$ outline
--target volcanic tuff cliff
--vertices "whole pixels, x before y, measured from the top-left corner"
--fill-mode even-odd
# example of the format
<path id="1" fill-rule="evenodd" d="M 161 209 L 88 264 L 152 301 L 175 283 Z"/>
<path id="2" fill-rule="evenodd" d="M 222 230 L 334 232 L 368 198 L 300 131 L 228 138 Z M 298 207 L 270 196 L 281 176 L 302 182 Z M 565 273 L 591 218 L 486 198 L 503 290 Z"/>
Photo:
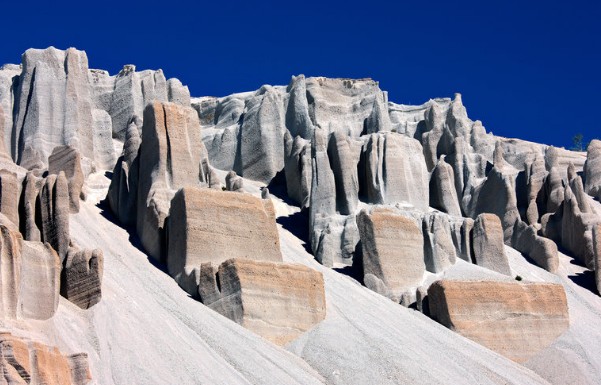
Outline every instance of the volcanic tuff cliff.
<path id="1" fill-rule="evenodd" d="M 293 77 L 287 86 L 263 86 L 259 90 L 222 97 L 191 98 L 187 87 L 157 71 L 138 71 L 130 64 L 115 76 L 89 68 L 86 53 L 72 48 L 65 51 L 53 48 L 25 51 L 21 65 L 4 65 L 0 70 L 0 254 L 1 328 L 77 354 L 76 361 L 53 352 L 65 368 L 60 374 L 74 383 L 414 383 L 593 383 L 601 376 L 600 333 L 592 325 L 601 321 L 601 298 L 597 295 L 601 272 L 600 141 L 592 141 L 587 154 L 488 134 L 480 121 L 471 121 L 460 96 L 430 100 L 419 106 L 394 104 L 374 80 Z M 19 361 L 34 359 L 38 348 L 21 348 L 15 361 L 16 338 L 7 336 L 2 344 L 2 364 L 12 381 L 29 380 Z M 31 383 L 44 383 L 44 376 L 32 375 Z"/>

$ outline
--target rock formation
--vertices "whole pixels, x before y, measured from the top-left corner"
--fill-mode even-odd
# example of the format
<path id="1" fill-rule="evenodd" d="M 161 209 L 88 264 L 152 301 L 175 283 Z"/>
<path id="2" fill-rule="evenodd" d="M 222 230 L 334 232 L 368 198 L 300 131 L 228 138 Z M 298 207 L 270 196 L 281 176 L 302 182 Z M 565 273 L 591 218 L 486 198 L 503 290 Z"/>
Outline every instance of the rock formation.
<path id="1" fill-rule="evenodd" d="M 445 326 L 476 342 L 481 344 L 517 362 L 525 362 L 549 345 L 570 326 L 566 296 L 562 285 L 543 283 L 527 283 L 472 281 L 458 281 L 442 280 L 432 284 L 428 291 L 429 310 L 432 317 Z"/>
<path id="2" fill-rule="evenodd" d="M 66 356 L 55 347 L 50 347 L 38 342 L 23 339 L 5 332 L 0 334 L 0 367 L 2 371 L 4 383 L 9 384 L 54 385 L 87 385 L 91 379 L 91 375 L 87 363 L 87 355 L 83 353 Z"/>
<path id="3" fill-rule="evenodd" d="M 278 345 L 285 345 L 324 319 L 326 314 L 326 308 L 323 277 L 321 273 L 302 265 L 294 264 L 279 264 L 235 258 L 223 262 L 216 273 L 211 262 L 202 265 L 199 292 L 200 298 L 207 306 Z"/>
<path id="4" fill-rule="evenodd" d="M 68 182 L 69 200 L 69 205 L 71 213 L 75 213 L 79 212 L 79 201 L 82 197 L 82 189 L 84 182 L 84 177 L 81 165 L 81 159 L 79 153 L 73 148 L 69 146 L 57 146 L 54 149 L 48 159 L 48 174 L 58 174 L 63 171 Z"/>
<path id="5" fill-rule="evenodd" d="M 363 278 L 367 287 L 398 302 L 400 301 L 401 294 L 409 288 L 418 286 L 421 282 L 425 271 L 425 267 L 423 255 L 424 241 L 421 231 L 414 219 L 386 209 L 379 209 L 369 213 L 363 209 L 359 214 L 357 220 L 363 252 L 362 264 L 363 268 Z"/>
<path id="6" fill-rule="evenodd" d="M 184 187 L 176 193 L 171 203 L 168 222 L 167 263 L 170 275 L 190 294 L 194 293 L 199 282 L 195 281 L 202 263 L 211 262 L 216 266 L 233 257 L 237 258 L 278 262 L 282 260 L 280 244 L 275 221 L 275 212 L 271 200 L 264 200 L 245 193 L 235 193 L 195 187 Z"/>
<path id="7" fill-rule="evenodd" d="M 12 319 L 18 318 L 44 320 L 52 317 L 57 309 L 59 298 L 60 272 L 61 272 L 60 260 L 57 254 L 49 245 L 34 241 L 25 241 L 14 224 L 5 218 L 0 225 L 1 236 L 0 243 L 0 266 L 2 270 L 2 284 L 1 288 L 2 318 Z"/>
<path id="8" fill-rule="evenodd" d="M 507 275 L 511 275 L 511 270 L 504 250 L 503 237 L 503 230 L 499 218 L 493 214 L 480 214 L 474 222 L 472 246 L 473 245 L 475 263 L 481 266 L 498 272 Z"/>
<path id="9" fill-rule="evenodd" d="M 71 302 L 83 309 L 87 309 L 96 304 L 101 300 L 101 287 L 103 268 L 103 255 L 102 251 L 98 249 L 92 250 L 79 250 L 72 248 L 69 251 L 65 260 L 61 275 L 61 283 L 60 294 Z"/>

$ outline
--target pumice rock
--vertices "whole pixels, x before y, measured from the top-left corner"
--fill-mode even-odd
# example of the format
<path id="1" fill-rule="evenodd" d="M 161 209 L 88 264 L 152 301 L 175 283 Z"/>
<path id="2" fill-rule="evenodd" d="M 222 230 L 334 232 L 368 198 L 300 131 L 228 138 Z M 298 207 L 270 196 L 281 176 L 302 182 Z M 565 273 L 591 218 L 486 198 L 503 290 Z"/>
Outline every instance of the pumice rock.
<path id="1" fill-rule="evenodd" d="M 456 262 L 457 253 L 452 239 L 449 219 L 447 215 L 436 213 L 430 213 L 423 216 L 422 227 L 422 231 L 424 238 L 424 257 L 426 269 L 433 273 L 440 273 L 448 268 Z"/>
<path id="2" fill-rule="evenodd" d="M 474 223 L 472 244 L 474 252 L 474 257 L 475 263 L 481 266 L 500 273 L 511 276 L 511 270 L 504 250 L 503 235 L 503 229 L 499 218 L 493 214 L 480 214 L 476 219 Z"/>
<path id="3" fill-rule="evenodd" d="M 480 281 L 461 281 L 441 280 L 432 284 L 428 290 L 429 309 L 432 318 L 454 331 L 501 354 L 517 362 L 525 362 L 550 345 L 569 327 L 570 322 L 565 291 L 561 285 L 546 283 L 527 283 Z"/>
<path id="4" fill-rule="evenodd" d="M 211 262 L 217 266 L 234 255 L 238 258 L 268 261 L 282 261 L 279 238 L 275 220 L 275 211 L 271 200 L 263 199 L 244 193 L 235 193 L 204 188 L 185 187 L 176 193 L 171 203 L 168 222 L 167 263 L 169 274 L 190 294 L 196 291 L 197 282 L 191 281 L 195 270 L 199 269 L 202 263 Z"/>
<path id="5" fill-rule="evenodd" d="M 206 150 L 200 141 L 200 129 L 198 117 L 193 109 L 170 103 L 160 103 L 156 102 L 147 106 L 144 113 L 144 123 L 142 131 L 142 139 L 139 152 L 139 167 L 138 180 L 129 180 L 129 184 L 137 183 L 137 201 L 136 228 L 144 249 L 154 258 L 160 261 L 164 244 L 164 223 L 169 211 L 171 199 L 177 190 L 185 186 L 199 186 L 201 182 L 199 179 L 201 162 L 206 156 Z M 182 149 L 191 149 L 183 152 Z"/>
<path id="6" fill-rule="evenodd" d="M 444 161 L 444 158 L 441 158 L 433 169 L 430 181 L 430 206 L 454 216 L 462 216 L 455 187 L 454 175 L 453 168 Z"/>
<path id="7" fill-rule="evenodd" d="M 284 345 L 293 340 L 325 318 L 326 308 L 324 285 L 322 274 L 303 265 L 250 260 L 237 258 L 227 260 L 220 264 L 217 272 L 211 267 L 204 265 L 202 269 L 209 272 L 201 275 L 199 294 L 203 303 L 212 309 L 278 345 Z"/>
<path id="8" fill-rule="evenodd" d="M 0 170 L 0 212 L 3 214 L 17 226 L 19 226 L 19 201 L 20 191 L 17 176 L 13 173 L 4 170 Z"/>
<path id="9" fill-rule="evenodd" d="M 87 385 L 92 378 L 88 365 L 87 355 L 83 353 L 71 355 L 66 355 L 55 347 L 51 347 L 35 341 L 30 341 L 5 332 L 0 334 L 0 368 L 3 373 L 3 378 L 7 384 L 55 385 Z"/>
<path id="10" fill-rule="evenodd" d="M 41 233 L 43 242 L 48 242 L 57 252 L 61 258 L 61 261 L 65 259 L 70 244 L 69 225 L 69 201 L 70 203 L 68 184 L 65 174 L 61 171 L 58 175 L 48 175 L 40 189 L 39 198 L 40 203 L 39 208 L 41 224 Z"/>
<path id="11" fill-rule="evenodd" d="M 419 286 L 425 272 L 424 256 L 424 240 L 420 229 L 413 218 L 407 217 L 388 209 L 377 209 L 369 213 L 363 209 L 357 217 L 357 221 L 363 250 L 363 269 L 364 281 L 367 287 L 398 302 L 402 293 L 409 288 Z"/>
<path id="12" fill-rule="evenodd" d="M 103 271 L 103 255 L 102 251 L 98 249 L 92 250 L 79 250 L 74 248 L 70 248 L 64 263 L 61 275 L 61 295 L 66 298 L 71 302 L 83 309 L 87 309 L 98 303 L 101 299 L 101 286 Z"/>
<path id="13" fill-rule="evenodd" d="M 79 153 L 73 148 L 69 146 L 56 146 L 48 159 L 48 170 L 49 174 L 58 174 L 63 171 L 68 181 L 69 199 L 69 205 L 71 213 L 75 213 L 79 212 L 79 202 L 82 197 L 82 189 L 84 182 L 84 176 L 81 165 L 81 159 Z"/>

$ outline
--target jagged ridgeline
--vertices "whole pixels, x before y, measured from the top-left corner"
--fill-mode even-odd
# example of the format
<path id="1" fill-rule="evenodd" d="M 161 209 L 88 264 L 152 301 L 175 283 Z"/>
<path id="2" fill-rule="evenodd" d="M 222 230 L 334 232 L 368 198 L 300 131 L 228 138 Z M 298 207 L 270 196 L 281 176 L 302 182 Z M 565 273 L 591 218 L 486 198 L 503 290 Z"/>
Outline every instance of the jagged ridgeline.
<path id="1" fill-rule="evenodd" d="M 601 284 L 601 141 L 592 141 L 586 154 L 488 134 L 480 121 L 470 120 L 460 94 L 414 106 L 393 103 L 375 80 L 293 76 L 288 86 L 262 86 L 259 90 L 222 97 L 191 98 L 188 88 L 176 79 L 167 79 L 161 70 L 138 71 L 128 64 L 116 75 L 89 68 L 85 51 L 27 49 L 20 65 L 4 65 L 0 70 L 0 215 L 1 327 L 11 333 L 0 336 L 0 363 L 8 383 L 56 384 L 116 383 L 188 383 L 198 364 L 166 342 L 188 350 L 174 324 L 186 330 L 197 327 L 191 338 L 232 365 L 219 372 L 224 383 L 248 382 L 301 383 L 347 383 L 386 382 L 378 359 L 407 376 L 409 358 L 385 357 L 387 349 L 445 350 L 436 363 L 448 366 L 457 381 L 500 383 L 543 383 L 545 357 L 559 357 L 576 368 L 586 343 L 578 339 L 595 315 L 572 319 L 582 287 L 568 279 L 571 258 Z M 168 303 L 151 309 L 173 319 L 158 333 L 144 325 L 131 330 L 122 324 L 141 322 L 143 315 L 110 313 L 124 304 L 124 284 L 134 289 L 127 296 L 132 305 Z M 391 325 L 413 310 L 430 316 L 402 320 L 431 337 L 432 342 L 405 336 Z M 214 330 L 270 361 L 229 350 L 231 346 L 199 330 Z M 142 344 L 139 361 L 130 357 L 127 342 L 138 329 L 136 340 L 156 339 L 156 347 Z M 359 347 L 369 349 L 373 370 L 357 371 L 364 358 L 352 352 Z M 172 356 L 171 366 L 143 367 L 168 350 Z M 123 371 L 113 356 L 130 359 L 136 369 Z M 129 233 L 127 244 L 112 245 L 107 239 L 122 237 L 124 227 Z M 65 325 L 73 325 L 85 342 L 65 333 Z M 370 328 L 358 332 L 349 320 L 355 317 Z M 459 367 L 450 359 L 460 350 L 467 361 Z M 601 362 L 593 361 L 594 370 L 585 379 L 601 375 Z M 107 333 L 106 319 L 114 316 L 116 333 Z M 35 344 L 20 341 L 38 327 Z M 294 360 L 273 344 L 284 347 L 306 361 Z M 461 340 L 460 334 L 505 357 Z M 480 375 L 464 377 L 465 364 Z M 295 247 L 304 240 L 311 256 Z M 44 345 L 84 354 L 67 355 Z M 137 246 L 151 259 L 139 260 Z M 35 361 L 36 353 L 53 357 Z M 88 220 L 94 232 L 80 226 Z M 423 374 L 414 379 L 436 380 Z M 214 375 L 201 378 L 215 383 Z M 337 343 L 349 335 L 347 345 Z"/>

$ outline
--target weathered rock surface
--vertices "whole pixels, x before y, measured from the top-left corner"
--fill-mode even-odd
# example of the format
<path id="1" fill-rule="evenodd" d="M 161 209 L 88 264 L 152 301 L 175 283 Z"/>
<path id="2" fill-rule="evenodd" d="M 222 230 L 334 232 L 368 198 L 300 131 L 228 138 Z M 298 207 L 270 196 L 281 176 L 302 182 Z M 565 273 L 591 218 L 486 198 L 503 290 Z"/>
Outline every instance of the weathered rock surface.
<path id="1" fill-rule="evenodd" d="M 79 250 L 74 248 L 70 248 L 64 263 L 61 275 L 61 283 L 60 294 L 71 302 L 83 309 L 87 309 L 95 305 L 101 300 L 102 292 L 101 287 L 103 271 L 103 254 L 100 249 L 90 250 Z"/>
<path id="2" fill-rule="evenodd" d="M 48 159 L 48 170 L 49 174 L 58 174 L 63 171 L 68 182 L 69 200 L 69 205 L 71 213 L 77 213 L 79 210 L 79 202 L 82 197 L 82 189 L 84 182 L 84 176 L 81 165 L 81 157 L 77 150 L 69 146 L 56 146 Z"/>
<path id="3" fill-rule="evenodd" d="M 10 220 L 17 226 L 19 226 L 19 204 L 20 190 L 18 180 L 15 174 L 5 170 L 0 170 L 0 212 Z"/>
<path id="4" fill-rule="evenodd" d="M 201 162 L 206 156 L 206 151 L 200 140 L 200 129 L 198 117 L 194 110 L 171 103 L 160 103 L 156 102 L 147 106 L 144 113 L 144 122 L 139 153 L 139 165 L 138 180 L 128 179 L 128 185 L 137 184 L 137 203 L 136 226 L 143 247 L 154 259 L 161 259 L 164 245 L 164 222 L 169 212 L 171 199 L 177 190 L 185 186 L 201 186 Z"/>
<path id="5" fill-rule="evenodd" d="M 444 271 L 456 262 L 457 255 L 451 232 L 451 228 L 449 218 L 447 215 L 439 213 L 428 213 L 423 216 L 422 225 L 422 230 L 424 238 L 424 257 L 426 269 L 433 273 L 439 273 Z"/>
<path id="6" fill-rule="evenodd" d="M 207 306 L 276 344 L 283 345 L 293 340 L 325 318 L 326 308 L 323 277 L 321 273 L 302 265 L 278 263 L 235 258 L 223 262 L 215 274 L 210 262 L 203 265 L 202 270 L 208 269 L 210 273 L 202 275 L 199 293 L 201 299 Z"/>
<path id="7" fill-rule="evenodd" d="M 413 218 L 407 217 L 388 209 L 377 209 L 369 213 L 363 209 L 357 217 L 357 223 L 359 230 L 363 252 L 363 258 L 362 262 L 364 280 L 367 287 L 398 302 L 403 292 L 410 288 L 418 286 L 422 281 L 425 271 L 424 256 L 424 240 L 420 229 Z"/>
<path id="8" fill-rule="evenodd" d="M 462 215 L 456 191 L 453 168 L 444 161 L 444 159 L 440 159 L 432 171 L 429 188 L 430 188 L 430 206 L 454 216 L 460 216 Z"/>
<path id="9" fill-rule="evenodd" d="M 421 210 L 425 210 L 429 204 L 429 177 L 422 151 L 422 147 L 418 141 L 403 135 L 392 133 L 386 134 L 373 134 L 367 137 L 362 156 L 364 173 L 362 179 L 365 183 L 363 189 L 369 203 L 385 204 L 408 203 Z"/>
<path id="10" fill-rule="evenodd" d="M 561 285 L 545 283 L 523 283 L 472 281 L 459 281 L 441 280 L 431 285 L 428 291 L 429 308 L 431 316 L 440 323 L 464 336 L 489 348 L 517 362 L 524 362 L 548 346 L 568 328 L 570 323 L 565 291 Z"/>
<path id="11" fill-rule="evenodd" d="M 58 254 L 62 261 L 66 256 L 70 244 L 69 225 L 69 204 L 70 200 L 69 195 L 68 183 L 64 173 L 61 172 L 57 175 L 50 175 L 44 180 L 39 193 L 39 207 L 36 208 L 40 222 L 41 240 L 50 244 Z"/>
<path id="12" fill-rule="evenodd" d="M 4 383 L 9 384 L 54 385 L 87 385 L 92 378 L 87 363 L 87 355 L 82 353 L 68 356 L 60 352 L 57 348 L 48 346 L 38 342 L 30 341 L 14 336 L 9 333 L 0 333 L 0 369 L 2 370 Z"/>
<path id="13" fill-rule="evenodd" d="M 601 200 L 601 140 L 594 139 L 589 144 L 587 148 L 587 159 L 584 168 L 584 172 L 586 185 L 585 187 L 588 194 L 600 200 Z"/>
<path id="14" fill-rule="evenodd" d="M 511 270 L 507 258 L 504 251 L 503 234 L 503 230 L 499 218 L 493 214 L 480 214 L 474 222 L 472 243 L 474 252 L 474 262 L 478 265 L 506 275 L 511 275 Z"/>
<path id="15" fill-rule="evenodd" d="M 196 278 L 202 263 L 212 262 L 216 266 L 233 257 L 243 259 L 270 261 L 282 261 L 279 239 L 277 232 L 274 207 L 271 200 L 264 200 L 245 193 L 235 193 L 203 188 L 185 187 L 176 193 L 171 203 L 167 242 L 167 264 L 170 275 L 187 291 L 192 295 L 198 285 Z"/>
<path id="16" fill-rule="evenodd" d="M 54 314 L 58 306 L 61 265 L 59 257 L 49 245 L 34 241 L 24 241 L 16 226 L 2 215 L 0 227 L 0 265 L 1 279 L 0 292 L 1 312 L 0 317 L 6 319 L 32 319 L 43 320 L 51 318 Z"/>

